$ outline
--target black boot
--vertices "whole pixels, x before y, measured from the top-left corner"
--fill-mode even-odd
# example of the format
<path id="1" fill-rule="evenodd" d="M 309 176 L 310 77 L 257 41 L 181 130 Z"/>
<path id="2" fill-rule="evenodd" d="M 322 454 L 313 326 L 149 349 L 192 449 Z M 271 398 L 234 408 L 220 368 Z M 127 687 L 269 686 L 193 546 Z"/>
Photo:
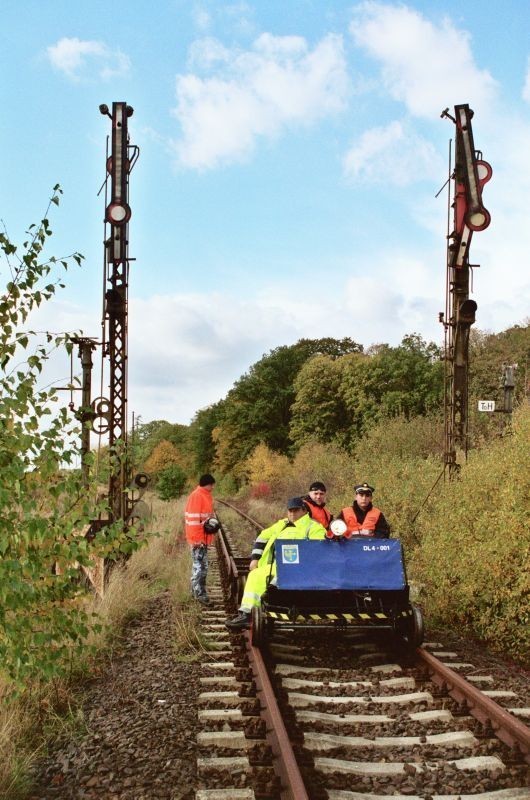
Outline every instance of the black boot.
<path id="1" fill-rule="evenodd" d="M 250 612 L 240 611 L 236 617 L 229 619 L 225 621 L 225 626 L 231 629 L 238 630 L 242 629 L 246 629 L 250 628 L 251 616 Z"/>

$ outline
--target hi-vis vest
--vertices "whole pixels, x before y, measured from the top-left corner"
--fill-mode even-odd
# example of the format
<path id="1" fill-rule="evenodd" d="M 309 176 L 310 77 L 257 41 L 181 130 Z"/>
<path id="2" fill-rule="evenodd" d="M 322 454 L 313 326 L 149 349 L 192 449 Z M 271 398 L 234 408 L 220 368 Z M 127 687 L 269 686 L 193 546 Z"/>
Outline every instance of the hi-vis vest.
<path id="1" fill-rule="evenodd" d="M 323 525 L 324 528 L 328 529 L 332 519 L 332 515 L 325 507 L 317 505 L 316 503 L 310 501 L 310 499 L 304 498 L 305 501 L 310 510 L 310 516 L 316 521 Z"/>
<path id="2" fill-rule="evenodd" d="M 372 508 L 367 512 L 363 522 L 359 523 L 352 507 L 349 507 L 342 509 L 342 516 L 347 525 L 348 532 L 358 535 L 374 536 L 378 520 L 381 515 L 381 511 L 378 509 L 372 506 Z"/>
<path id="3" fill-rule="evenodd" d="M 197 486 L 189 496 L 185 508 L 185 530 L 187 542 L 191 545 L 202 544 L 210 544 L 213 540 L 213 535 L 207 535 L 204 531 L 203 525 L 206 520 L 213 515 L 213 500 L 212 493 L 203 487 Z"/>

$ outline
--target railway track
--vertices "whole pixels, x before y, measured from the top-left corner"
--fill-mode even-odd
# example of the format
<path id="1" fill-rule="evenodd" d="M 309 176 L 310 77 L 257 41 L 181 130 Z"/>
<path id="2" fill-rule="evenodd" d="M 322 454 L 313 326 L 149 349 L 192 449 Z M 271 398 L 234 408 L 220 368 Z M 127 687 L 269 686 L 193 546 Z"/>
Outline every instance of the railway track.
<path id="1" fill-rule="evenodd" d="M 530 800 L 530 710 L 526 698 L 502 687 L 496 678 L 434 641 L 412 653 L 400 652 L 383 635 L 368 637 L 359 629 L 337 632 L 275 631 L 264 654 L 252 645 L 252 632 L 233 633 L 224 628 L 224 618 L 236 609 L 240 566 L 248 555 L 238 552 L 233 533 L 224 526 L 210 570 L 210 594 L 214 605 L 202 612 L 202 633 L 210 654 L 202 669 L 199 721 L 198 800 L 381 800 L 390 796 L 399 800 Z"/>

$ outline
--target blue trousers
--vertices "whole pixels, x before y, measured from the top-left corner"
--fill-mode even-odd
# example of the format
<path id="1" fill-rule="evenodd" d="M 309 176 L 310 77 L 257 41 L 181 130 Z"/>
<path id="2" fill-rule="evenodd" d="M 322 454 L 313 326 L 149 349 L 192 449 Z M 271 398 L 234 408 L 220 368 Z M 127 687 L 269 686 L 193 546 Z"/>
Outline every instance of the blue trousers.
<path id="1" fill-rule="evenodd" d="M 206 581 L 208 569 L 208 550 L 206 546 L 202 545 L 195 545 L 191 547 L 192 564 L 191 579 L 191 593 L 194 598 L 206 594 Z"/>

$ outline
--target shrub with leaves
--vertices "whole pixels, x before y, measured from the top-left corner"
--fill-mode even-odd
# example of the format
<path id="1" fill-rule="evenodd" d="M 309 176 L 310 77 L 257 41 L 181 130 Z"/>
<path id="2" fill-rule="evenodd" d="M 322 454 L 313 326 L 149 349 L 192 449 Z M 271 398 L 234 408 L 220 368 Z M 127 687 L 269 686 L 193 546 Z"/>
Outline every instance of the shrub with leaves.
<path id="1" fill-rule="evenodd" d="M 182 468 L 175 463 L 163 469 L 159 474 L 156 487 L 156 491 L 159 498 L 166 501 L 180 497 L 183 493 L 187 482 L 187 478 L 186 474 Z"/>
<path id="2" fill-rule="evenodd" d="M 44 258 L 44 249 L 51 232 L 46 215 L 39 225 L 31 227 L 21 249 L 14 245 L 6 233 L 0 233 L 0 247 L 5 257 L 4 266 L 9 274 L 0 302 L 0 663 L 6 675 L 20 688 L 31 674 L 49 678 L 66 670 L 75 651 L 84 646 L 92 621 L 83 609 L 76 564 L 90 565 L 93 557 L 115 558 L 120 551 L 130 551 L 136 546 L 118 522 L 102 531 L 90 545 L 82 534 L 97 511 L 90 498 L 96 495 L 82 485 L 79 470 L 74 469 L 79 460 L 79 428 L 68 409 L 60 406 L 56 390 L 38 388 L 43 368 L 53 349 L 70 345 L 68 335 L 44 334 L 24 329 L 31 313 L 44 302 L 52 299 L 61 282 L 60 275 L 73 261 L 80 265 L 83 257 L 77 253 L 62 259 Z M 47 211 L 59 203 L 60 187 L 55 186 Z"/>
<path id="3" fill-rule="evenodd" d="M 524 661 L 530 658 L 530 503 L 528 476 L 530 472 L 530 409 L 526 404 L 514 415 L 513 434 L 471 453 L 468 463 L 463 466 L 459 480 L 446 484 L 438 496 L 435 509 L 423 518 L 423 538 L 414 560 L 415 571 L 423 586 L 427 618 L 469 630 L 491 644 L 492 648 Z"/>
<path id="4" fill-rule="evenodd" d="M 271 488 L 269 484 L 265 481 L 260 481 L 260 482 L 252 486 L 250 490 L 250 497 L 253 499 L 265 499 L 271 497 Z"/>

